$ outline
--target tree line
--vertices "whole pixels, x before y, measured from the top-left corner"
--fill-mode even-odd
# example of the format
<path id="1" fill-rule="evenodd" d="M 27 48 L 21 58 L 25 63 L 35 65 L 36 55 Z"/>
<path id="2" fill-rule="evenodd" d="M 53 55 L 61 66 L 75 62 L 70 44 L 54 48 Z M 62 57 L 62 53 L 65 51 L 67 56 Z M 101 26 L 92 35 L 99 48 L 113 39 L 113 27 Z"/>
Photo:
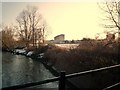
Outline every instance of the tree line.
<path id="1" fill-rule="evenodd" d="M 45 20 L 44 20 L 42 16 L 39 12 L 37 7 L 33 6 L 27 6 L 25 9 L 20 12 L 16 18 L 17 26 L 12 25 L 10 26 L 5 26 L 3 25 L 1 26 L 2 30 L 0 33 L 2 33 L 1 37 L 0 39 L 2 43 L 2 47 L 5 48 L 13 48 L 17 46 L 23 46 L 29 48 L 31 46 L 35 47 L 44 43 L 45 41 L 46 34 L 47 30 L 47 24 Z M 120 2 L 115 1 L 113 2 L 108 2 L 110 1 L 102 3 L 98 3 L 99 8 L 106 13 L 106 15 L 104 21 L 109 21 L 109 23 L 107 23 L 103 24 L 103 27 L 108 29 L 109 31 L 106 32 L 112 32 L 109 30 L 113 30 L 111 31 L 118 33 L 118 38 L 120 41 Z"/>
<path id="2" fill-rule="evenodd" d="M 37 44 L 39 45 L 44 43 L 45 38 L 46 34 L 46 32 L 47 28 L 46 30 L 47 25 L 41 14 L 39 12 L 37 7 L 33 6 L 27 6 L 26 9 L 25 9 L 21 12 L 19 14 L 16 18 L 17 26 L 12 25 L 10 26 L 3 26 L 3 24 L 1 28 L 2 28 L 1 34 L 2 32 L 2 47 L 5 48 L 16 48 L 14 47 L 18 46 L 30 47 L 30 45 L 34 47 L 38 45 Z"/>

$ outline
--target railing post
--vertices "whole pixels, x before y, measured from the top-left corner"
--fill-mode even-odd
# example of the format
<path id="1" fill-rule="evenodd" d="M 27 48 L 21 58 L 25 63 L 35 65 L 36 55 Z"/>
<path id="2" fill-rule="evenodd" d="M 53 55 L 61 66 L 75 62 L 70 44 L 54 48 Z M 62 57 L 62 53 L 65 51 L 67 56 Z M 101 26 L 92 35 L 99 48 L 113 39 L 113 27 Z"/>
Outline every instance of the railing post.
<path id="1" fill-rule="evenodd" d="M 66 80 L 65 75 L 65 71 L 61 71 L 60 73 L 59 84 L 59 90 L 65 90 L 65 78 Z"/>

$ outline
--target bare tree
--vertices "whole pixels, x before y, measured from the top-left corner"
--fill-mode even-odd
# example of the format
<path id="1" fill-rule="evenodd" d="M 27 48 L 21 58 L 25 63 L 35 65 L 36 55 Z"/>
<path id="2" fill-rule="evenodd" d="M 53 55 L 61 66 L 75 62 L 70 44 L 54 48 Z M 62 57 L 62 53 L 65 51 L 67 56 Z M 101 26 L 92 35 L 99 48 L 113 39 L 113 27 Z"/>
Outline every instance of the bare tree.
<path id="1" fill-rule="evenodd" d="M 1 32 L 2 34 L 2 41 L 1 39 L 2 43 L 2 47 L 7 49 L 11 49 L 15 47 L 15 40 L 14 33 L 14 29 L 15 28 L 6 26 L 4 27 L 3 27 Z"/>
<path id="2" fill-rule="evenodd" d="M 117 46 L 118 46 L 117 49 L 118 47 L 117 53 L 118 51 L 118 61 L 120 59 L 119 55 L 120 56 L 119 52 L 120 50 L 120 2 L 117 1 L 119 0 L 115 1 L 111 1 L 109 0 L 108 2 L 108 0 L 104 3 L 102 3 L 103 6 L 100 5 L 102 4 L 98 4 L 101 9 L 105 12 L 106 12 L 106 16 L 105 19 L 106 17 L 105 21 L 109 21 L 105 23 L 104 26 L 104 27 L 110 29 L 108 30 L 112 30 L 112 32 L 115 32 L 113 34 L 109 33 L 108 32 L 106 36 L 107 42 L 106 40 L 104 45 L 107 46 L 111 44 L 116 47 Z M 118 34 L 118 43 L 114 43 L 115 35 L 117 32 Z M 116 44 L 118 45 L 113 45 Z"/>
<path id="3" fill-rule="evenodd" d="M 98 4 L 101 10 L 102 9 L 105 13 L 106 11 L 106 15 L 104 20 L 107 21 L 109 21 L 105 23 L 104 26 L 104 27 L 110 29 L 108 30 L 113 29 L 112 31 L 116 32 L 115 31 L 116 27 L 118 31 L 117 31 L 120 36 L 120 2 L 114 1 L 115 2 L 108 0 L 110 1 L 107 0 L 107 1 L 101 4 L 100 3 Z"/>
<path id="4" fill-rule="evenodd" d="M 23 41 L 24 42 L 26 43 L 26 47 L 28 47 L 31 42 L 33 45 L 34 46 L 36 46 L 36 42 L 40 40 L 38 39 L 42 39 L 44 42 L 44 38 L 40 38 L 43 36 L 43 32 L 45 31 L 43 27 L 42 29 L 42 27 L 44 23 L 42 21 L 41 23 L 42 17 L 38 11 L 37 7 L 31 6 L 27 6 L 27 8 L 20 13 L 16 19 L 17 23 L 18 21 L 19 27 L 19 35 L 20 37 Z"/>

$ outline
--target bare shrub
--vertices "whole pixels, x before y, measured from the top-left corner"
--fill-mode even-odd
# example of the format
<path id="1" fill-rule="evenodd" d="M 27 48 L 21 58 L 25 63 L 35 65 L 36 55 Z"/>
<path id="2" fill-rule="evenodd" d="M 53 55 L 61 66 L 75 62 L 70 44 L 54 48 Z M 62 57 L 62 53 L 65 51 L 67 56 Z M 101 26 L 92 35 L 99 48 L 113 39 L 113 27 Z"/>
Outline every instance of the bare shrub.
<path id="1" fill-rule="evenodd" d="M 89 42 L 85 42 L 81 44 L 76 48 L 70 48 L 69 50 L 67 49 L 62 48 L 55 46 L 51 46 L 53 47 L 49 48 L 45 54 L 45 56 L 49 61 L 50 62 L 53 64 L 51 65 L 55 67 L 59 70 L 64 70 L 68 73 L 70 73 L 82 71 L 92 69 L 98 68 L 111 65 L 119 63 L 117 62 L 117 58 L 116 56 L 118 52 L 116 50 L 118 49 L 117 44 L 118 43 L 114 43 L 113 42 L 112 47 L 106 46 L 103 45 L 103 42 L 91 41 L 93 42 L 87 41 Z"/>

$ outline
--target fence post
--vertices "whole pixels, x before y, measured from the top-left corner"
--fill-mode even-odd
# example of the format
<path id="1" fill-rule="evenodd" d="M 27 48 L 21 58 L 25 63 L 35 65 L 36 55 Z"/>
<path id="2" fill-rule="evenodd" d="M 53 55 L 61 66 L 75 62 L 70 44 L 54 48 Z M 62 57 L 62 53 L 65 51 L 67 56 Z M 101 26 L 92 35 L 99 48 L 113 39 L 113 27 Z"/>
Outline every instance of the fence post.
<path id="1" fill-rule="evenodd" d="M 66 80 L 65 75 L 65 71 L 61 71 L 60 73 L 59 84 L 59 90 L 65 90 L 65 78 Z"/>

